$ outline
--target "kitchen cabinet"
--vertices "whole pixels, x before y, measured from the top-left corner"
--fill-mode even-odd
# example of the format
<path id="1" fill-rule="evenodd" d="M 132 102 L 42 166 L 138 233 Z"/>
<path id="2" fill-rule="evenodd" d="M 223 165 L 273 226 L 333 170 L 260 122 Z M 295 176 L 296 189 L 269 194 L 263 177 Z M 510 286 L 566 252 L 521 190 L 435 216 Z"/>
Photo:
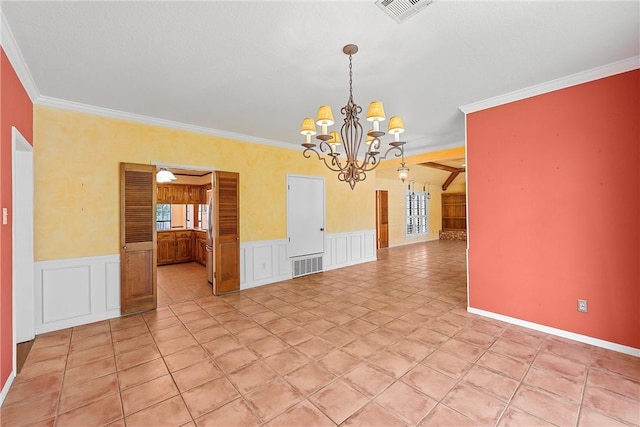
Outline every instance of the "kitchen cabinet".
<path id="1" fill-rule="evenodd" d="M 167 184 L 157 184 L 157 203 L 167 204 L 172 202 L 172 186 Z"/>
<path id="2" fill-rule="evenodd" d="M 178 184 L 172 184 L 171 203 L 176 204 L 185 204 L 189 203 L 188 200 L 188 185 Z"/>
<path id="3" fill-rule="evenodd" d="M 170 231 L 165 232 L 157 232 L 157 264 L 160 265 L 171 264 L 175 262 L 175 233 Z"/>
<path id="4" fill-rule="evenodd" d="M 193 243 L 193 231 L 180 231 L 175 233 L 175 262 L 187 262 L 192 260 L 193 256 L 193 249 L 192 251 Z"/>
<path id="5" fill-rule="evenodd" d="M 164 265 L 185 262 L 189 262 L 194 260 L 194 238 L 195 232 L 191 230 L 183 230 L 177 231 L 167 231 L 157 232 L 157 265 Z"/>
<path id="6" fill-rule="evenodd" d="M 194 253 L 193 260 L 203 265 L 206 265 L 206 232 L 195 231 L 194 234 Z"/>
<path id="7" fill-rule="evenodd" d="M 211 187 L 206 185 L 169 184 L 157 184 L 157 203 L 170 204 L 207 204 L 207 187 Z"/>

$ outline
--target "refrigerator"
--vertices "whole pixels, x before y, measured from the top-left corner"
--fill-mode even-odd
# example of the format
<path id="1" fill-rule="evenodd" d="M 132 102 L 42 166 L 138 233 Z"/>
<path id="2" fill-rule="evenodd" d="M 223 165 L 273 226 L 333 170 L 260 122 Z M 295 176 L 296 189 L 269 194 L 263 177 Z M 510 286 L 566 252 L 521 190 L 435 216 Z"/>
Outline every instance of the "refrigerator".
<path id="1" fill-rule="evenodd" d="M 213 219 L 213 190 L 207 190 L 207 211 L 206 216 L 207 220 L 206 235 L 206 259 L 207 281 L 213 285 L 215 267 L 214 254 L 214 233 L 213 226 L 214 228 Z"/>

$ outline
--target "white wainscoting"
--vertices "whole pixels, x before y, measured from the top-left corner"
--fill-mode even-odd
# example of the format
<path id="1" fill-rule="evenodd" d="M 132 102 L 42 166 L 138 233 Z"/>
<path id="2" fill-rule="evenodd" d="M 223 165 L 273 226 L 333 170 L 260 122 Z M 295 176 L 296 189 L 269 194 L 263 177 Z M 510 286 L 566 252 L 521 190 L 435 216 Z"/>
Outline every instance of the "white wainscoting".
<path id="1" fill-rule="evenodd" d="M 375 230 L 365 230 L 356 232 L 330 234 L 326 235 L 325 253 L 323 259 L 323 266 L 325 271 L 377 260 L 376 245 L 375 246 L 376 239 Z"/>
<path id="2" fill-rule="evenodd" d="M 60 260 L 42 261 L 35 263 L 35 333 L 40 334 L 65 328 L 89 323 L 120 316 L 120 278 L 119 255 L 108 255 L 95 257 L 73 258 Z"/>
<path id="3" fill-rule="evenodd" d="M 240 254 L 240 264 L 241 290 L 247 289 L 292 278 L 292 260 L 288 257 L 287 250 L 288 243 L 286 239 L 270 240 L 241 243 Z M 354 232 L 329 234 L 325 235 L 325 252 L 323 258 L 323 270 L 326 271 L 376 260 L 375 235 L 375 229 Z"/>
<path id="4" fill-rule="evenodd" d="M 277 240 L 271 240 L 248 242 L 241 243 L 240 248 L 240 288 L 242 290 L 290 279 L 292 278 L 292 265 L 287 253 L 288 244 L 287 239 L 279 239 Z"/>
<path id="5" fill-rule="evenodd" d="M 120 316 L 120 256 L 116 254 L 103 256 L 41 261 L 35 263 L 35 333 L 39 334 L 112 318 Z M 292 278 L 292 262 L 287 253 L 288 239 L 271 240 L 240 243 L 240 289 L 246 289 L 290 279 Z M 375 237 L 375 229 L 346 233 L 327 234 L 323 259 L 323 267 L 324 271 L 376 260 Z"/>

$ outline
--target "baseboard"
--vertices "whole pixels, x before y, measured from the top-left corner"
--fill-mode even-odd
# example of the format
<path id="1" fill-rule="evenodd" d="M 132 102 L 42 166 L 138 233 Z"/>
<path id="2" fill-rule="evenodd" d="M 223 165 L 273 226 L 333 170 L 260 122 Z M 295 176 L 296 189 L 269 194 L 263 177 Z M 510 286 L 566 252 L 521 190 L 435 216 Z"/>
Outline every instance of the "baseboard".
<path id="1" fill-rule="evenodd" d="M 412 241 L 408 241 L 401 243 L 394 244 L 389 246 L 389 248 L 393 248 L 422 243 L 436 241 L 441 240 L 437 237 L 432 237 L 434 238 L 429 238 L 424 240 Z"/>
<path id="2" fill-rule="evenodd" d="M 38 326 L 35 331 L 37 335 L 64 329 L 83 325 L 116 318 L 121 316 L 120 310 L 119 309 L 92 315 L 88 315 L 67 319 Z"/>
<path id="3" fill-rule="evenodd" d="M 487 311 L 471 307 L 467 307 L 467 311 L 470 313 L 516 325 L 568 339 L 626 354 L 640 358 L 640 349 L 635 348 L 607 341 L 592 337 L 571 332 L 539 324 Z"/>
<path id="4" fill-rule="evenodd" d="M 5 399 L 16 376 L 14 370 L 12 370 L 5 384 L 0 392 L 0 407 L 1 407 Z"/>

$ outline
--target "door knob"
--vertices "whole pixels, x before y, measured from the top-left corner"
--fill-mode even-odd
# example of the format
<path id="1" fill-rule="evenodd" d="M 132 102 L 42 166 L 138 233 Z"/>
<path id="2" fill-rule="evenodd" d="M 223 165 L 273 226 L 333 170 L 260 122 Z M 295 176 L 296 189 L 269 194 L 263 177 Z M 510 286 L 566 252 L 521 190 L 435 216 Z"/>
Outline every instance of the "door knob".
<path id="1" fill-rule="evenodd" d="M 324 228 L 320 228 L 320 231 L 324 231 Z"/>
<path id="2" fill-rule="evenodd" d="M 127 246 L 125 246 L 121 247 L 125 250 L 127 249 Z"/>

